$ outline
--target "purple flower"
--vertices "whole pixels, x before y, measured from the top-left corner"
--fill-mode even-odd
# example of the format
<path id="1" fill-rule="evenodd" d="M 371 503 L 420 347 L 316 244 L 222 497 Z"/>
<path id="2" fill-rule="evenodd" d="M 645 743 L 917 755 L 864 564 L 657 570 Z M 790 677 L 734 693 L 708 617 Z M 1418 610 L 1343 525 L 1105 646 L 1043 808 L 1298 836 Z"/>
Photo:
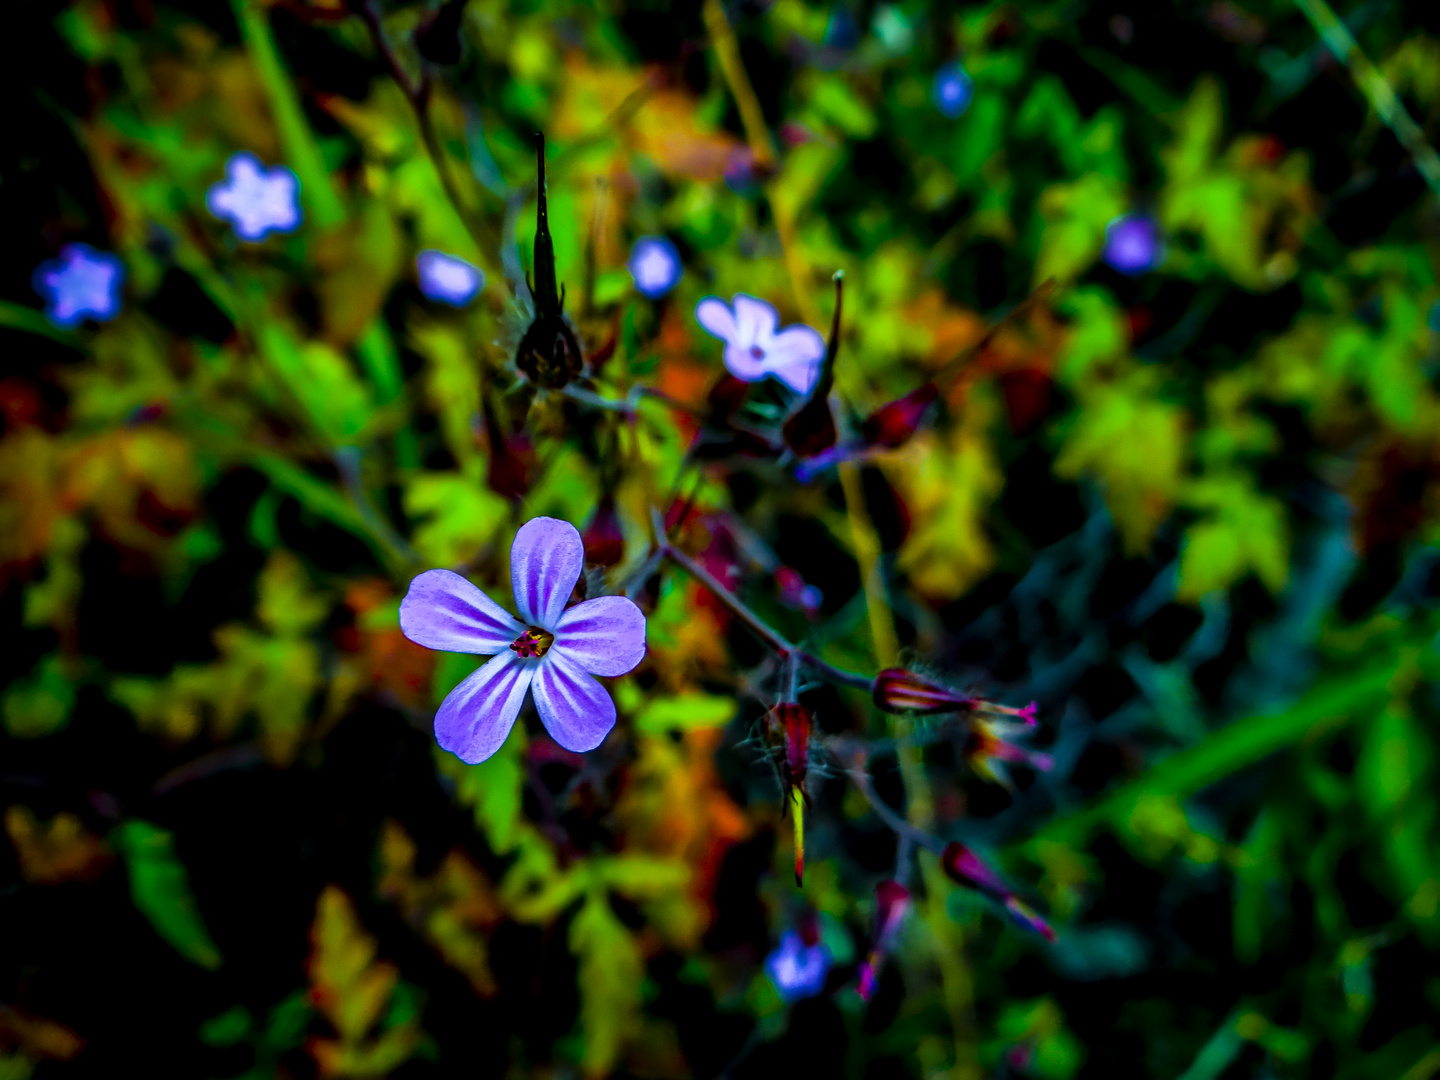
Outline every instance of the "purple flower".
<path id="1" fill-rule="evenodd" d="M 725 342 L 724 363 L 732 375 L 746 383 L 773 376 L 798 394 L 808 394 L 819 378 L 825 351 L 825 342 L 818 332 L 806 325 L 793 325 L 778 331 L 779 319 L 777 310 L 767 302 L 743 293 L 733 297 L 733 308 L 717 297 L 705 297 L 696 307 L 696 319 L 707 332 Z"/>
<path id="2" fill-rule="evenodd" d="M 242 240 L 257 242 L 272 232 L 290 232 L 299 226 L 302 216 L 299 198 L 299 180 L 290 169 L 282 165 L 266 168 L 252 152 L 244 151 L 231 156 L 226 167 L 227 181 L 210 186 L 205 201 L 213 216 L 231 222 L 236 233 Z"/>
<path id="3" fill-rule="evenodd" d="M 942 66 L 936 73 L 932 90 L 932 96 L 936 106 L 942 114 L 948 118 L 958 118 L 968 111 L 974 97 L 974 80 L 956 60 Z"/>
<path id="4" fill-rule="evenodd" d="M 485 274 L 462 258 L 432 248 L 420 252 L 415 259 L 420 289 L 427 298 L 456 307 L 463 307 L 471 301 L 485 285 Z"/>
<path id="5" fill-rule="evenodd" d="M 1150 217 L 1138 214 L 1116 217 L 1106 226 L 1106 239 L 1102 257 L 1105 262 L 1120 273 L 1132 276 L 1138 276 L 1158 266 L 1162 260 L 1163 246 L 1157 223 Z"/>
<path id="6" fill-rule="evenodd" d="M 806 945 L 800 933 L 794 929 L 786 929 L 777 948 L 765 958 L 764 967 L 767 976 L 785 1002 L 791 1002 L 814 996 L 823 991 L 832 962 L 829 952 L 823 944 Z"/>
<path id="7" fill-rule="evenodd" d="M 638 291 L 654 300 L 668 293 L 679 281 L 683 275 L 683 268 L 679 254 L 674 244 L 667 237 L 651 236 L 642 236 L 635 242 L 627 266 Z"/>
<path id="8" fill-rule="evenodd" d="M 439 568 L 416 576 L 400 606 L 400 628 L 409 639 L 430 649 L 494 656 L 448 695 L 435 715 L 435 733 L 440 746 L 471 765 L 486 760 L 503 744 L 530 690 L 541 722 L 559 745 L 576 753 L 595 749 L 616 723 L 616 709 L 608 693 L 592 675 L 619 676 L 631 671 L 646 655 L 646 622 L 639 608 L 624 596 L 603 596 L 566 608 L 584 564 L 584 547 L 578 530 L 568 522 L 540 516 L 520 527 L 511 550 L 512 587 L 519 616 L 512 616 L 462 576 Z"/>
<path id="9" fill-rule="evenodd" d="M 46 316 L 54 325 L 64 328 L 74 328 L 86 315 L 102 321 L 113 318 L 121 309 L 120 289 L 125 276 L 125 268 L 119 257 L 96 249 L 87 244 L 78 242 L 65 245 L 56 259 L 46 261 L 37 266 L 32 278 L 33 288 L 47 301 Z"/>

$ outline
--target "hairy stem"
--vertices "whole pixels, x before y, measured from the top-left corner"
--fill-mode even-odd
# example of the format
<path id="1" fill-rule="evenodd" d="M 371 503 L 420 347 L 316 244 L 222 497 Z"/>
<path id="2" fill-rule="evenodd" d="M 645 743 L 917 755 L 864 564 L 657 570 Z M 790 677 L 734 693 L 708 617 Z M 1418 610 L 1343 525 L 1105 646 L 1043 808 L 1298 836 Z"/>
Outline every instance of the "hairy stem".
<path id="1" fill-rule="evenodd" d="M 810 668 L 835 683 L 873 691 L 875 681 L 873 677 L 841 669 L 798 647 L 772 628 L 692 557 L 665 543 L 659 550 L 662 557 L 669 559 L 699 581 L 736 617 L 783 659 L 793 659 L 800 664 Z"/>
<path id="2" fill-rule="evenodd" d="M 462 199 L 435 129 L 430 109 L 431 84 L 425 75 L 414 81 L 405 69 L 387 35 L 375 0 L 367 0 L 358 11 L 369 30 L 373 42 L 391 75 L 415 112 L 422 141 L 448 200 L 454 208 L 463 225 L 482 254 L 495 250 L 499 240 L 476 222 Z"/>

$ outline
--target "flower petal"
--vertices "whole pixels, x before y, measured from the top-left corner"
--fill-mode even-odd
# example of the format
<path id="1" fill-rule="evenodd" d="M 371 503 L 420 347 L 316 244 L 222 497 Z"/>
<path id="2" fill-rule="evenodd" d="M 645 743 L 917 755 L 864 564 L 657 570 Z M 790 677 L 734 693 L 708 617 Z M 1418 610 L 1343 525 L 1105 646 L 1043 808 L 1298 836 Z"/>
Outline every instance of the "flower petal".
<path id="1" fill-rule="evenodd" d="M 703 299 L 696 305 L 695 316 L 700 326 L 713 336 L 723 341 L 730 342 L 735 338 L 737 328 L 734 314 L 726 303 L 718 297 L 711 296 Z"/>
<path id="2" fill-rule="evenodd" d="M 536 517 L 525 523 L 518 531 L 511 550 L 512 587 L 520 618 L 547 631 L 555 626 L 583 569 L 584 547 L 578 530 L 570 522 L 548 517 Z"/>
<path id="3" fill-rule="evenodd" d="M 561 651 L 580 668 L 594 675 L 619 676 L 633 670 L 644 658 L 646 650 L 646 620 L 637 605 L 624 596 L 602 596 L 584 602 L 565 611 L 554 628 L 555 641 L 551 649 Z"/>
<path id="4" fill-rule="evenodd" d="M 536 708 L 546 729 L 559 745 L 572 752 L 586 752 L 598 746 L 616 723 L 615 705 L 604 687 L 567 658 L 565 654 L 552 648 L 541 662 L 532 685 Z"/>
<path id="5" fill-rule="evenodd" d="M 427 648 L 446 651 L 487 655 L 503 651 L 526 628 L 463 576 L 444 569 L 434 569 L 415 576 L 400 606 L 399 617 L 402 631 L 407 638 Z"/>
<path id="6" fill-rule="evenodd" d="M 779 324 L 779 315 L 775 307 L 765 300 L 741 293 L 734 296 L 734 305 L 737 335 L 733 340 L 746 346 L 757 344 L 768 350 L 771 339 Z"/>
<path id="7" fill-rule="evenodd" d="M 820 334 L 811 327 L 802 324 L 788 327 L 773 338 L 767 357 L 767 371 L 797 393 L 808 394 L 818 380 L 825 353 L 825 343 Z"/>
<path id="8" fill-rule="evenodd" d="M 504 742 L 515 722 L 538 667 L 538 663 L 524 660 L 508 651 L 494 657 L 458 685 L 445 699 L 435 716 L 435 735 L 440 746 L 470 764 L 477 764 L 491 757 Z"/>

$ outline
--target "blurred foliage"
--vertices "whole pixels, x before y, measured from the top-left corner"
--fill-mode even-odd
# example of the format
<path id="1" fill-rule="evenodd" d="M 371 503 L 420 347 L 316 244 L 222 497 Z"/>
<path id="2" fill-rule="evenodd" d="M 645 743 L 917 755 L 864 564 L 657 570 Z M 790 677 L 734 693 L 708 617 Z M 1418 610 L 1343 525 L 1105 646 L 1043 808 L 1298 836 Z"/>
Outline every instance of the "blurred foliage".
<path id="1" fill-rule="evenodd" d="M 1 700 L 0 1079 L 117 1073 L 238 1077 L 603 1076 L 1226 1077 L 1428 1078 L 1440 1073 L 1440 801 L 1436 800 L 1440 554 L 1440 211 L 1394 109 L 1336 59 L 1292 0 L 1178 0 L 1123 10 L 1088 0 L 971 3 L 388 0 L 21 0 L 7 12 L 25 59 L 2 72 L 18 115 L 0 163 L 6 258 L 0 304 L 0 573 L 9 631 Z M 422 650 L 399 633 L 398 602 L 414 572 L 449 566 L 505 604 L 514 531 L 539 514 L 612 527 L 616 551 L 586 569 L 590 593 L 628 591 L 647 611 L 649 657 L 611 686 L 620 723 L 588 757 L 559 749 L 529 710 L 498 754 L 469 766 L 433 746 L 432 711 L 476 661 Z M 963 725 L 887 720 L 855 685 L 802 683 L 798 698 L 814 713 L 804 885 L 795 889 L 781 770 L 762 723 L 787 674 L 695 576 L 649 558 L 658 514 L 676 545 L 788 639 L 840 668 L 870 674 L 897 661 L 1000 703 L 1039 703 L 1034 745 L 1054 763 L 996 786 Z M 719 345 L 692 318 L 700 297 L 748 292 L 824 332 L 846 275 L 832 406 L 841 434 L 838 468 L 756 448 L 798 402 L 772 382 L 727 400 Z M 1440 14 L 1426 6 L 1372 0 L 1335 9 L 1423 139 L 1440 137 Z M 536 129 L 547 135 L 548 209 L 559 279 L 593 374 L 568 392 L 534 392 L 511 356 L 531 316 Z M 78 239 L 120 255 L 128 272 L 119 316 L 61 330 L 39 312 L 31 271 Z M 241 149 L 299 176 L 304 225 L 248 244 L 206 209 L 205 193 Z M 891 829 L 895 816 L 984 853 L 1056 926 L 1048 944 Z M 833 964 L 823 993 L 792 1002 L 762 966 L 782 934 L 799 927 Z M 898 876 L 914 896 L 868 1003 L 855 984 L 876 932 L 876 884 Z M 426 299 L 414 256 L 431 247 L 471 261 L 488 283 L 461 309 Z M 670 237 L 686 274 L 661 300 L 638 294 L 624 265 L 640 235 Z M 1161 242 L 1143 269 L 1111 250 L 1125 218 L 1148 221 Z M 901 399 L 923 404 L 892 440 L 869 439 L 864 418 Z M 974 95 L 956 116 L 937 105 L 936 72 L 960 62 Z M 845 773 L 854 746 L 867 750 L 876 807 Z"/>

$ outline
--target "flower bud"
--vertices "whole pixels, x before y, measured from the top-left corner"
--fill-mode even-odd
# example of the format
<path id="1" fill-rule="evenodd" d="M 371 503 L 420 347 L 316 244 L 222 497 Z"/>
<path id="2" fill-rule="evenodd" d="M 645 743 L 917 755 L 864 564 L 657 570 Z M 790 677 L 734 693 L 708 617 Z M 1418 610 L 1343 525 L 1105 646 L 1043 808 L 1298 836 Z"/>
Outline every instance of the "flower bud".
<path id="1" fill-rule="evenodd" d="M 793 816 L 795 839 L 795 875 L 797 887 L 803 885 L 804 849 L 803 814 L 808 798 L 805 788 L 808 760 L 808 746 L 813 724 L 812 713 L 799 703 L 787 702 L 776 706 L 771 715 L 771 721 L 779 731 L 784 750 L 782 770 L 789 806 Z"/>
<path id="2" fill-rule="evenodd" d="M 611 566 L 620 562 L 624 555 L 624 537 L 621 530 L 613 495 L 607 491 L 602 496 L 592 517 L 582 534 L 586 562 L 604 566 Z"/>
<path id="3" fill-rule="evenodd" d="M 932 382 L 926 382 L 910 393 L 879 408 L 861 423 L 861 435 L 867 446 L 894 449 L 904 444 L 917 432 L 930 406 L 939 398 L 939 388 Z"/>
<path id="4" fill-rule="evenodd" d="M 879 967 L 909 907 L 910 891 L 897 881 L 887 880 L 877 885 L 877 916 L 875 937 L 870 950 L 861 967 L 857 991 L 862 999 L 868 1001 L 873 994 L 878 976 Z"/>
<path id="5" fill-rule="evenodd" d="M 951 879 L 964 886 L 977 889 L 1002 903 L 1010 916 L 1018 925 L 1051 941 L 1055 940 L 1054 932 L 1043 918 L 1015 895 L 1005 882 L 970 849 L 957 842 L 950 842 L 940 856 L 941 867 Z"/>
<path id="6" fill-rule="evenodd" d="M 1011 891 L 999 876 L 969 848 L 957 842 L 950 842 L 944 849 L 940 858 L 941 865 L 947 875 L 960 884 L 983 890 L 1001 898 L 1012 895 Z"/>
<path id="7" fill-rule="evenodd" d="M 892 668 L 883 670 L 877 675 L 873 697 L 876 706 L 885 712 L 932 714 L 969 710 L 975 706 L 975 699 L 923 678 L 905 669 Z"/>

